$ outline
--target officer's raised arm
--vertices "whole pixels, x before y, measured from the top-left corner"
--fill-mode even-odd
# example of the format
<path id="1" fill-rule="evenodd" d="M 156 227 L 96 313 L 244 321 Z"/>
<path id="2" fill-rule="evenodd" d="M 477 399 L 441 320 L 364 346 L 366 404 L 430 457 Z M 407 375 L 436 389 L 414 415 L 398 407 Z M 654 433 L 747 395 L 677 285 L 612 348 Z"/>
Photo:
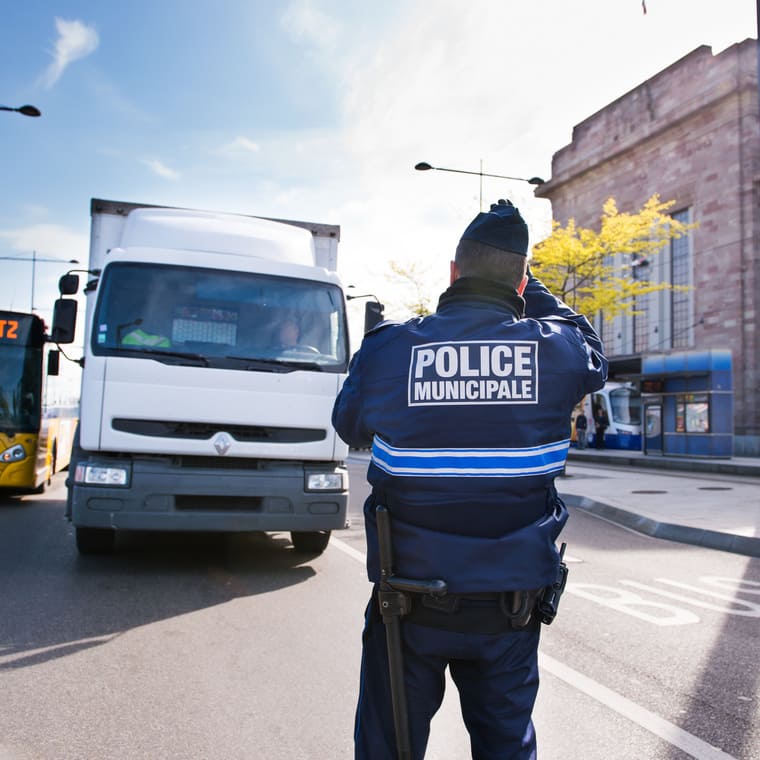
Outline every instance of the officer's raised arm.
<path id="1" fill-rule="evenodd" d="M 606 382 L 608 369 L 608 361 L 604 355 L 603 344 L 596 331 L 585 316 L 576 312 L 559 298 L 553 295 L 543 283 L 535 277 L 529 265 L 527 271 L 528 281 L 522 295 L 525 301 L 525 317 L 534 319 L 561 318 L 574 323 L 581 333 L 587 349 L 588 355 L 589 370 L 596 378 L 591 379 L 595 389 L 599 388 Z"/>

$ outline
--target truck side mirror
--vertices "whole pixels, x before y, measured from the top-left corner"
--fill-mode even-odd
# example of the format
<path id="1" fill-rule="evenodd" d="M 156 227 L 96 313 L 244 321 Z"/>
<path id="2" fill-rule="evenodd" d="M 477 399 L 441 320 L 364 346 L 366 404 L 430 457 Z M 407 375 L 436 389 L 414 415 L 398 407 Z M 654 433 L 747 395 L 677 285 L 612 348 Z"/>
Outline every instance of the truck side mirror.
<path id="1" fill-rule="evenodd" d="M 73 295 L 77 293 L 79 285 L 79 279 L 78 275 L 69 273 L 62 276 L 59 280 L 59 291 L 61 295 Z"/>
<path id="2" fill-rule="evenodd" d="M 60 361 L 60 351 L 56 350 L 51 350 L 48 352 L 47 365 L 47 376 L 55 376 L 59 375 Z"/>
<path id="3" fill-rule="evenodd" d="M 73 342 L 74 338 L 78 304 L 76 300 L 60 298 L 56 300 L 54 305 L 53 320 L 51 334 L 51 341 L 55 343 L 69 344 Z"/>
<path id="4" fill-rule="evenodd" d="M 367 301 L 365 304 L 365 319 L 364 328 L 365 334 L 368 332 L 378 324 L 384 320 L 384 305 L 378 301 Z"/>

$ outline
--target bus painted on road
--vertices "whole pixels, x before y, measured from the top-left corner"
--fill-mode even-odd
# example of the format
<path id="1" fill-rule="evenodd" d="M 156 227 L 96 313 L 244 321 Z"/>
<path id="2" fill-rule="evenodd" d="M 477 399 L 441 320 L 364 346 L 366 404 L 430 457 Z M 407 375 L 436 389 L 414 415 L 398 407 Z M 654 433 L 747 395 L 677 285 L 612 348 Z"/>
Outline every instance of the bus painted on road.
<path id="1" fill-rule="evenodd" d="M 587 417 L 587 446 L 598 449 L 594 420 L 599 409 L 604 409 L 609 422 L 604 435 L 604 448 L 640 451 L 642 446 L 641 429 L 641 394 L 633 383 L 627 382 L 609 381 L 599 391 L 586 395 L 573 412 L 572 439 L 577 446 L 575 420 L 581 412 Z"/>
<path id="2" fill-rule="evenodd" d="M 34 314 L 0 310 L 0 494 L 42 493 L 53 475 L 68 465 L 78 416 L 78 378 L 68 377 L 65 372 L 67 362 L 61 363 L 59 351 L 50 348 L 42 319 Z"/>

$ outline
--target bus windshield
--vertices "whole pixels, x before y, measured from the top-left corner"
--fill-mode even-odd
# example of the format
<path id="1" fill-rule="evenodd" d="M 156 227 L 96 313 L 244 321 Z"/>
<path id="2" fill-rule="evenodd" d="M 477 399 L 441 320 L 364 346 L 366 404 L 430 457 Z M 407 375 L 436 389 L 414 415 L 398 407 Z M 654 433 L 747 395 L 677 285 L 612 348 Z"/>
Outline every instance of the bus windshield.
<path id="1" fill-rule="evenodd" d="M 40 424 L 42 367 L 42 329 L 33 316 L 8 312 L 0 312 L 0 431 L 9 434 L 21 432 L 38 432 Z"/>
<path id="2" fill-rule="evenodd" d="M 348 342 L 343 297 L 339 287 L 330 283 L 251 273 L 153 264 L 113 263 L 105 269 L 99 288 L 99 297 L 92 334 L 92 349 L 95 354 L 144 356 L 171 363 L 187 362 L 195 366 L 255 369 L 278 368 L 282 369 L 305 368 L 331 372 L 345 372 L 348 359 Z"/>
<path id="3" fill-rule="evenodd" d="M 639 392 L 633 388 L 618 388 L 610 391 L 609 396 L 612 418 L 615 423 L 634 425 L 639 425 L 641 422 L 641 400 Z"/>

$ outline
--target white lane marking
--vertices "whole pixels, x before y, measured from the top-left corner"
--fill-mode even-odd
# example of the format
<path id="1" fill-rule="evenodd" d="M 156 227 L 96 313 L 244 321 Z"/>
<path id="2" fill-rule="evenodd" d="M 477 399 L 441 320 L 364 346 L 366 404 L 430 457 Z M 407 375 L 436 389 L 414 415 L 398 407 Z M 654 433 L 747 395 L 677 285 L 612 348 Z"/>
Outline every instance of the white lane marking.
<path id="1" fill-rule="evenodd" d="M 666 603 L 649 600 L 626 589 L 620 589 L 599 584 L 581 583 L 568 583 L 566 591 L 619 612 L 627 614 L 658 626 L 668 626 L 694 624 L 700 622 L 700 618 L 692 612 Z"/>
<path id="2" fill-rule="evenodd" d="M 579 672 L 574 670 L 539 651 L 539 665 L 548 672 L 564 681 L 571 686 L 584 693 L 688 754 L 696 760 L 736 760 L 732 756 L 693 735 Z"/>
<path id="3" fill-rule="evenodd" d="M 696 760 L 736 760 L 734 757 L 713 746 L 588 677 L 539 651 L 539 665 L 548 672 L 564 681 L 572 687 L 584 693 L 676 747 L 688 753 Z M 359 562 L 366 564 L 366 555 L 339 539 L 332 536 L 329 545 L 338 549 Z"/>
<path id="4" fill-rule="evenodd" d="M 712 604 L 694 597 L 663 590 L 650 585 L 631 580 L 622 579 L 618 582 L 624 585 L 647 591 L 671 599 L 684 602 L 692 605 L 726 614 L 751 617 L 760 617 L 760 604 L 742 600 L 733 596 L 707 591 L 691 585 L 664 578 L 655 578 L 656 581 L 699 594 L 708 595 L 735 605 L 734 607 L 723 605 Z M 737 610 L 736 606 L 745 608 Z"/>
<path id="5" fill-rule="evenodd" d="M 27 659 L 32 659 L 40 655 L 45 655 L 57 652 L 69 652 L 76 651 L 76 648 L 82 648 L 106 644 L 122 634 L 116 634 L 104 635 L 84 638 L 73 641 L 68 641 L 63 644 L 57 644 L 33 649 L 8 651 L 12 647 L 0 647 L 0 666 L 4 666 Z M 1 752 L 0 754 L 0 760 L 5 760 Z"/>
<path id="6" fill-rule="evenodd" d="M 329 545 L 335 547 L 354 559 L 364 564 L 366 563 L 366 555 L 340 539 L 333 536 L 330 540 Z"/>
<path id="7" fill-rule="evenodd" d="M 715 576 L 701 576 L 699 580 L 709 586 L 714 586 L 722 590 L 726 590 L 748 594 L 756 595 L 760 595 L 760 582 L 750 581 L 752 580 Z"/>

